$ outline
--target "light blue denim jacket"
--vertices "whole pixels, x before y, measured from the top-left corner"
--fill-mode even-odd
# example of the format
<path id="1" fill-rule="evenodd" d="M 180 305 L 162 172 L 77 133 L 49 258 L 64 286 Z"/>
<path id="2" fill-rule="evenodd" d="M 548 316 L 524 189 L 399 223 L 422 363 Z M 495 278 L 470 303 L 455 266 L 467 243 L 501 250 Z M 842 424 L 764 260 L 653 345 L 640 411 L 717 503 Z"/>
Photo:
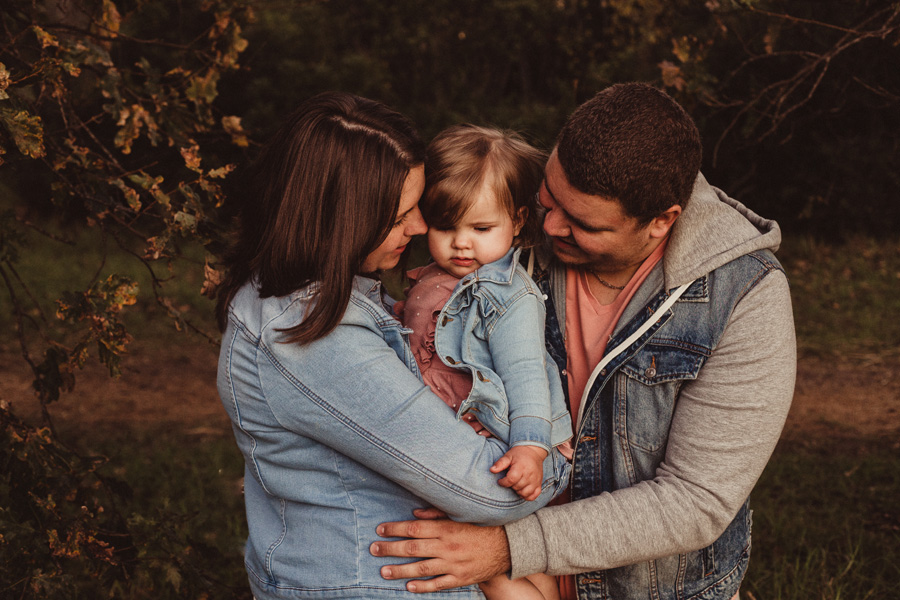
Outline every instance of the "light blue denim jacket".
<path id="1" fill-rule="evenodd" d="M 514 491 L 500 486 L 488 468 L 508 450 L 500 440 L 478 436 L 422 384 L 407 340 L 408 332 L 384 307 L 380 282 L 357 276 L 347 310 L 337 328 L 323 338 L 305 345 L 284 342 L 280 331 L 296 324 L 316 301 L 315 284 L 285 297 L 260 299 L 253 283 L 246 284 L 231 302 L 219 360 L 218 389 L 245 461 L 245 498 L 249 535 L 244 553 L 251 589 L 258 600 L 293 598 L 360 599 L 410 597 L 403 581 L 385 581 L 378 569 L 403 559 L 372 557 L 369 551 L 378 523 L 410 519 L 415 508 L 435 505 L 455 519 L 493 525 L 520 518 L 543 506 L 566 486 L 570 465 L 555 451 L 545 461 L 542 495 L 534 502 L 523 501 Z M 471 600 L 483 597 L 476 586 L 440 592 L 440 596 Z"/>
<path id="2" fill-rule="evenodd" d="M 483 266 L 460 280 L 438 317 L 435 334 L 436 355 L 447 365 L 470 371 L 474 385 L 468 397 L 459 407 L 458 416 L 473 412 L 487 429 L 511 446 L 534 445 L 549 450 L 572 438 L 572 419 L 567 409 L 558 369 L 545 348 L 544 335 L 545 306 L 542 293 L 518 262 L 520 250 L 511 249 L 503 258 Z"/>

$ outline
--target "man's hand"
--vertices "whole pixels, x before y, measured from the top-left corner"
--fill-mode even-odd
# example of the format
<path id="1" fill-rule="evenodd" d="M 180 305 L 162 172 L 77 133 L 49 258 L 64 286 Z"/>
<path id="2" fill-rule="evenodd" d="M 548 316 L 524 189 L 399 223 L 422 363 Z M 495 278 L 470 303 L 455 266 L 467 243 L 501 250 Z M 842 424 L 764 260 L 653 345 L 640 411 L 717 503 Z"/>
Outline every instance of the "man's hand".
<path id="1" fill-rule="evenodd" d="M 384 578 L 389 580 L 429 577 L 434 579 L 409 581 L 406 590 L 417 593 L 425 593 L 479 583 L 510 569 L 510 558 L 507 538 L 503 527 L 486 527 L 441 519 L 384 523 L 377 528 L 378 536 L 412 538 L 400 541 L 379 541 L 371 544 L 370 551 L 374 556 L 416 557 L 427 559 L 411 563 L 383 567 L 381 573 Z M 425 519 L 433 519 L 435 512 L 426 510 L 414 512 L 416 516 Z"/>
<path id="2" fill-rule="evenodd" d="M 524 499 L 530 501 L 534 500 L 540 496 L 543 473 L 542 463 L 548 454 L 542 447 L 525 445 L 510 448 L 489 470 L 493 473 L 499 473 L 507 469 L 507 475 L 498 482 L 502 486 L 511 488 L 515 491 Z"/>

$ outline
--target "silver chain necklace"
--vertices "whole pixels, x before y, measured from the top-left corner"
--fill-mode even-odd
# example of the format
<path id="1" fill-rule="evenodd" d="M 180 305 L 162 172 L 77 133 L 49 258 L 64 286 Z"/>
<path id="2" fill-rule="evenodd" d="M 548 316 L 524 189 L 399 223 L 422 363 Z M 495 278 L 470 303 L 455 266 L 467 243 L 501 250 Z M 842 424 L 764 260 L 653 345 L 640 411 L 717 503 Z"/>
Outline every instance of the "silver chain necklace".
<path id="1" fill-rule="evenodd" d="M 604 286 L 611 289 L 619 291 L 624 290 L 627 284 L 622 286 L 613 285 L 599 276 L 596 272 L 590 271 L 593 276 Z"/>

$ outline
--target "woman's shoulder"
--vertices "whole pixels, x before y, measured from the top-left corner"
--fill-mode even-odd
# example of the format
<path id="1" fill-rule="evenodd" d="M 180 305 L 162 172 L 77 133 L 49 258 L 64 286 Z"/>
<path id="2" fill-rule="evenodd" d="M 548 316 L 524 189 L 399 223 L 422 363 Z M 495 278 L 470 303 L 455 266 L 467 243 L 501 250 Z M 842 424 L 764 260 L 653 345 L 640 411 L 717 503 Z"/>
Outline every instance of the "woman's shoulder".
<path id="1" fill-rule="evenodd" d="M 303 294 L 293 293 L 286 296 L 277 296 L 261 297 L 256 281 L 250 279 L 234 294 L 229 306 L 229 317 L 236 321 L 246 330 L 255 335 L 259 336 L 274 323 L 287 318 L 286 314 L 292 312 L 292 308 L 298 301 L 302 301 Z"/>

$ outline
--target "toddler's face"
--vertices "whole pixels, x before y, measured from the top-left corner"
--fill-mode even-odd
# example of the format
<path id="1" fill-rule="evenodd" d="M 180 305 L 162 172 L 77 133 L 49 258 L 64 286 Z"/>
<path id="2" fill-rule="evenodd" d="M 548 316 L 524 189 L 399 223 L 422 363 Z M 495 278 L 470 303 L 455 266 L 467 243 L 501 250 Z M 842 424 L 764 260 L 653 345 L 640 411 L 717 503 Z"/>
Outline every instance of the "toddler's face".
<path id="1" fill-rule="evenodd" d="M 502 258 L 512 246 L 514 238 L 521 228 L 521 223 L 514 223 L 511 217 L 497 200 L 495 194 L 483 185 L 472 205 L 457 224 L 448 229 L 428 228 L 429 249 L 432 257 L 439 266 L 449 273 L 459 278 L 463 277 L 484 265 Z"/>

